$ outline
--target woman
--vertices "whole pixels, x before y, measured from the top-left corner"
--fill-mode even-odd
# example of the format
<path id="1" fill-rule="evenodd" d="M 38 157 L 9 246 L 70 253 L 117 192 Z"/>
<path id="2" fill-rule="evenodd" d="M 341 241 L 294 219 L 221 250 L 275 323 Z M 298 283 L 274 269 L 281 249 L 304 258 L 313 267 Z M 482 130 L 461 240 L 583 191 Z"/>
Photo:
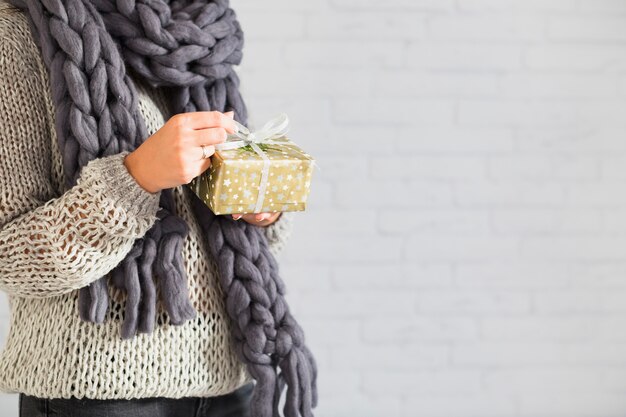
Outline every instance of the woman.
<path id="1" fill-rule="evenodd" d="M 230 341 L 233 325 L 227 314 L 222 288 L 217 283 L 217 260 L 209 247 L 194 212 L 192 192 L 183 186 L 209 167 L 214 144 L 224 141 L 227 132 L 234 132 L 233 116 L 243 117 L 242 110 L 176 112 L 167 88 L 155 88 L 129 67 L 128 71 L 137 94 L 137 108 L 145 125 L 147 137 L 134 148 L 111 153 L 82 163 L 82 169 L 77 169 L 74 181 L 68 180 L 68 167 L 81 166 L 81 160 L 70 161 L 68 148 L 73 149 L 69 140 L 61 152 L 58 142 L 59 133 L 79 136 L 73 113 L 60 123 L 65 108 L 56 105 L 71 94 L 75 107 L 80 105 L 80 91 L 66 91 L 61 98 L 55 79 L 59 75 L 47 67 L 54 65 L 56 55 L 43 56 L 25 11 L 4 2 L 0 3 L 0 288 L 10 296 L 10 329 L 0 360 L 0 390 L 20 394 L 20 416 L 248 416 L 254 380 Z M 174 311 L 184 312 L 159 298 L 172 288 L 162 283 L 157 288 L 156 310 L 140 303 L 149 298 L 148 291 L 135 301 L 128 280 L 133 277 L 126 259 L 154 226 L 164 222 L 158 207 L 166 190 L 171 188 L 174 206 L 170 211 L 178 215 L 188 227 L 181 249 L 181 265 L 188 278 L 171 287 L 187 297 L 194 311 L 187 311 L 174 324 Z M 291 218 L 288 213 L 234 214 L 233 219 L 261 226 L 272 254 L 279 254 L 291 231 Z M 103 293 L 106 309 L 94 302 L 98 287 L 94 284 L 122 278 L 108 295 Z M 75 6 L 58 12 L 74 19 Z M 53 33 L 57 24 L 51 18 L 49 28 Z M 142 274 L 139 262 L 134 277 Z M 127 337 L 120 337 L 120 323 Z M 82 51 L 86 61 L 90 51 Z"/>

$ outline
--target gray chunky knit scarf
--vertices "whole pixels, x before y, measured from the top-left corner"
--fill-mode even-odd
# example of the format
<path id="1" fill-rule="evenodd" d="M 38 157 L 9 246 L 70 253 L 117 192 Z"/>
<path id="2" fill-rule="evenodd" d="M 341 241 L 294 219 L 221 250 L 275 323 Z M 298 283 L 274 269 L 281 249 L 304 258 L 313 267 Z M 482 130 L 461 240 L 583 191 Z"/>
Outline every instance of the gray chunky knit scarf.
<path id="1" fill-rule="evenodd" d="M 136 148 L 147 138 L 147 129 L 138 108 L 137 91 L 126 69 L 148 81 L 152 86 L 166 89 L 174 113 L 213 110 L 235 112 L 235 119 L 246 125 L 247 110 L 239 91 L 239 80 L 232 67 L 242 60 L 243 32 L 227 0 L 8 0 L 15 6 L 26 11 L 34 37 L 49 71 L 57 117 L 55 121 L 67 187 L 74 186 L 81 170 L 90 160 Z M 233 340 L 238 355 L 256 381 L 251 410 L 255 417 L 277 417 L 281 392 L 287 385 L 284 412 L 287 417 L 310 416 L 317 403 L 317 368 L 313 355 L 305 344 L 303 331 L 290 312 L 284 296 L 285 288 L 264 234 L 258 226 L 232 220 L 229 216 L 217 216 L 188 188 L 194 212 L 217 264 L 228 313 L 233 324 Z M 162 190 L 157 221 L 144 237 L 137 240 L 125 259 L 111 271 L 111 285 L 124 290 L 127 296 L 120 336 L 128 340 L 137 332 L 151 333 L 155 325 L 157 285 L 172 325 L 180 325 L 197 316 L 189 297 L 181 251 L 189 227 L 175 212 L 172 189 Z M 106 276 L 79 291 L 79 314 L 83 320 L 102 324 L 109 304 Z"/>

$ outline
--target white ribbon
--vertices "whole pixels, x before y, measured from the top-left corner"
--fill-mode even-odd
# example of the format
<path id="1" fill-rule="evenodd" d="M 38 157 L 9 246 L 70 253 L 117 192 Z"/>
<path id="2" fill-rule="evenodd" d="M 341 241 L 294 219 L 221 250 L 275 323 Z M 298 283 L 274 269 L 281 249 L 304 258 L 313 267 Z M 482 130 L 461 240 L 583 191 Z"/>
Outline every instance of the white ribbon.
<path id="1" fill-rule="evenodd" d="M 261 143 L 283 143 L 286 141 L 274 141 L 274 140 L 285 136 L 288 130 L 289 119 L 285 113 L 281 113 L 267 122 L 261 129 L 251 132 L 248 128 L 236 121 L 234 121 L 238 131 L 233 134 L 229 134 L 225 142 L 215 145 L 215 150 L 227 150 L 239 148 L 249 145 Z"/>
<path id="2" fill-rule="evenodd" d="M 257 144 L 261 143 L 270 144 L 284 144 L 290 141 L 285 139 L 280 141 L 276 140 L 285 136 L 288 130 L 289 119 L 285 113 L 281 113 L 266 123 L 261 129 L 251 132 L 248 128 L 236 121 L 235 121 L 238 131 L 233 134 L 229 134 L 226 141 L 222 143 L 214 145 L 216 150 L 228 150 L 235 149 L 250 145 L 255 152 L 263 159 L 263 165 L 260 182 L 258 196 L 254 211 L 256 213 L 261 212 L 268 182 L 270 160 L 265 153 Z"/>

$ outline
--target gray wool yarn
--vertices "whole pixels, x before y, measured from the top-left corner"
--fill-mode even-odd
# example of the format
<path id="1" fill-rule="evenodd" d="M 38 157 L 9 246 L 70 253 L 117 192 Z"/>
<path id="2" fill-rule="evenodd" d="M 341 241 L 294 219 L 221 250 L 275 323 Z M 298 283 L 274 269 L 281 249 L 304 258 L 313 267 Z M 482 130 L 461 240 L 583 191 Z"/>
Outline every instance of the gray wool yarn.
<path id="1" fill-rule="evenodd" d="M 185 0 L 7 0 L 27 13 L 32 33 L 50 73 L 59 147 L 62 155 L 66 186 L 74 186 L 81 170 L 90 160 L 136 148 L 147 138 L 146 128 L 138 108 L 137 92 L 126 70 L 132 71 L 147 80 L 152 86 L 166 89 L 175 113 L 211 110 L 234 111 L 236 120 L 246 125 L 247 110 L 239 91 L 239 80 L 232 67 L 242 60 L 243 33 L 228 0 Z M 217 216 L 186 186 L 194 212 L 218 266 L 219 280 L 225 296 L 228 314 L 233 323 L 233 340 L 238 355 L 256 381 L 251 408 L 254 417 L 277 417 L 282 390 L 287 387 L 284 410 L 286 417 L 313 417 L 312 409 L 317 405 L 317 367 L 314 357 L 305 344 L 303 331 L 289 311 L 278 266 L 260 227 L 232 220 L 229 216 Z M 123 261 L 111 271 L 111 284 L 128 294 L 120 336 L 128 340 L 138 332 L 148 333 L 154 330 L 157 284 L 172 325 L 181 325 L 197 314 L 190 301 L 181 252 L 189 227 L 175 212 L 172 189 L 162 191 L 157 221 L 144 237 L 137 240 Z M 100 324 L 104 321 L 109 302 L 106 278 L 102 277 L 79 291 L 79 315 L 84 320 Z"/>

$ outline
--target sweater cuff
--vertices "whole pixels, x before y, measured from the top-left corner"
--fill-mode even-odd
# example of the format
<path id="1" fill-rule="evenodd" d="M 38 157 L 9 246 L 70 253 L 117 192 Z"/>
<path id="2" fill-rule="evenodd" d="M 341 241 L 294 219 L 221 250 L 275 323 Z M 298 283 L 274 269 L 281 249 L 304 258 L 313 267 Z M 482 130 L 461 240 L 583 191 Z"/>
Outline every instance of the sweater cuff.
<path id="1" fill-rule="evenodd" d="M 159 209 L 161 190 L 155 193 L 151 193 L 143 188 L 139 184 L 130 173 L 124 164 L 124 158 L 131 151 L 123 151 L 119 153 L 91 160 L 87 164 L 84 168 L 77 183 L 85 183 L 90 185 L 94 182 L 99 186 L 104 186 L 106 194 L 105 196 L 113 200 L 116 206 L 120 207 L 126 211 L 129 215 L 141 217 L 156 218 L 156 213 Z"/>
<path id="2" fill-rule="evenodd" d="M 282 251 L 293 230 L 293 223 L 295 215 L 295 212 L 282 212 L 279 218 L 273 223 L 263 228 L 265 234 L 272 252 L 277 255 Z"/>

